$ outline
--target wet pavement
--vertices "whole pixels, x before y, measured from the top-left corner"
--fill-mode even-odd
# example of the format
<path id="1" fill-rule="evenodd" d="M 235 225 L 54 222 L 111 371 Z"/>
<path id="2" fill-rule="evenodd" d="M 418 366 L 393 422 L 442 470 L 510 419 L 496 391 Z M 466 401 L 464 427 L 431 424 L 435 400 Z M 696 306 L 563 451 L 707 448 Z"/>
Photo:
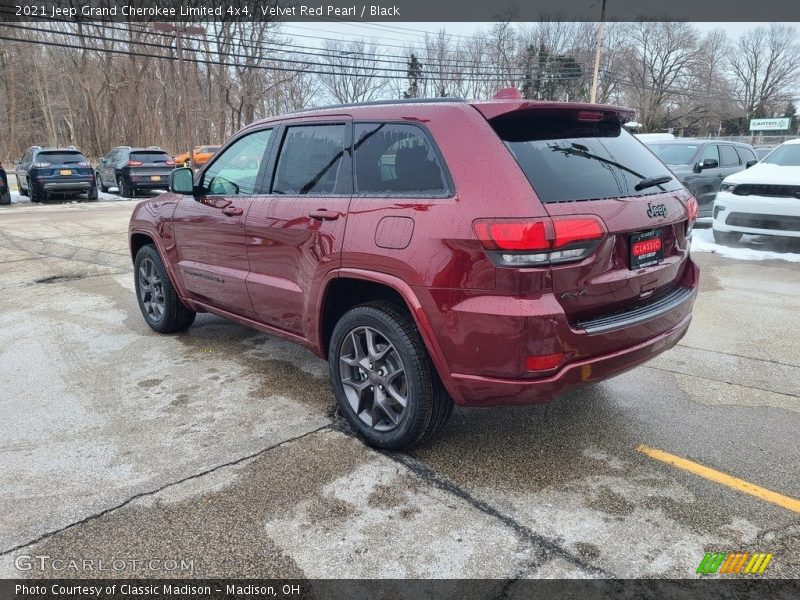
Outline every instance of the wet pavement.
<path id="1" fill-rule="evenodd" d="M 637 449 L 642 445 L 662 450 L 793 499 L 800 498 L 797 433 L 800 428 L 800 265 L 782 261 L 746 262 L 706 253 L 694 254 L 704 273 L 691 329 L 679 346 L 648 364 L 606 382 L 568 393 L 546 406 L 458 410 L 437 440 L 411 453 L 381 453 L 362 446 L 336 414 L 325 363 L 299 347 L 209 315 L 201 315 L 184 335 L 158 336 L 144 324 L 135 301 L 125 227 L 135 201 L 39 205 L 20 204 L 0 210 L 0 287 L 4 301 L 0 324 L 0 576 L 463 577 L 692 577 L 705 551 L 773 552 L 766 577 L 800 577 L 800 513 L 651 458 Z M 54 560 L 128 560 L 123 570 L 102 573 L 65 568 Z M 50 556 L 30 570 L 18 571 L 20 557 Z M 184 561 L 186 569 L 167 569 L 168 560 Z"/>

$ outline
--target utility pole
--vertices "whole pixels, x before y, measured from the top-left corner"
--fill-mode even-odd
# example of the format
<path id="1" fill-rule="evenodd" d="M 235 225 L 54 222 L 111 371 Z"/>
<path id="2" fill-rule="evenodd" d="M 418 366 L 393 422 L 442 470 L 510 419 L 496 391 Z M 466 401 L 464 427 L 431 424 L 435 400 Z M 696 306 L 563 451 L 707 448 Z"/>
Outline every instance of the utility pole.
<path id="1" fill-rule="evenodd" d="M 176 51 L 178 60 L 178 64 L 180 84 L 182 91 L 182 104 L 181 111 L 183 115 L 184 140 L 188 148 L 188 153 L 190 165 L 193 169 L 195 168 L 194 155 L 193 151 L 194 145 L 191 132 L 192 130 L 188 111 L 191 104 L 188 99 L 188 93 L 183 56 L 183 38 L 187 35 L 205 35 L 205 30 L 203 27 L 186 25 L 177 25 L 166 23 L 156 23 L 153 28 L 159 31 L 175 33 L 176 39 Z"/>
<path id="2" fill-rule="evenodd" d="M 601 50 L 604 36 L 605 22 L 606 4 L 607 0 L 602 0 L 602 4 L 600 20 L 596 44 L 595 60 L 590 100 L 591 103 L 596 103 L 597 99 L 597 91 L 598 85 Z"/>

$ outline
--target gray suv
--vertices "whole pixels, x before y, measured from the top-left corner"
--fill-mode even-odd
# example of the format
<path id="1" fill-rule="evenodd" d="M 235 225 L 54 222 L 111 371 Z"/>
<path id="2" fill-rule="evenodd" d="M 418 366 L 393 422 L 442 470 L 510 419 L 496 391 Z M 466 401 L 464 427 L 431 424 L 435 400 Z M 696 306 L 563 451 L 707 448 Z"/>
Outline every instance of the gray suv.
<path id="1" fill-rule="evenodd" d="M 678 179 L 696 197 L 699 207 L 698 217 L 711 217 L 714 201 L 723 179 L 727 176 L 750 167 L 758 162 L 755 152 L 749 144 L 717 140 L 692 139 L 690 138 L 647 142 L 646 144 L 673 172 Z"/>

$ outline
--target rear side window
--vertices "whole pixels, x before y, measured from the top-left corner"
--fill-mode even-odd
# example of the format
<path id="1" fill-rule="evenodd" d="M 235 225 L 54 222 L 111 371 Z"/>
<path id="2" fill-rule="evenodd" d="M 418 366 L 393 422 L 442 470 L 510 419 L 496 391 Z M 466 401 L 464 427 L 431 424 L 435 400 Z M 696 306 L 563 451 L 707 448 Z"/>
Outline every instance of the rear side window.
<path id="1" fill-rule="evenodd" d="M 287 128 L 281 149 L 273 184 L 272 193 L 292 195 L 316 195 L 336 193 L 337 181 L 342 165 L 345 148 L 344 136 L 345 128 L 344 124 L 295 126 Z"/>
<path id="2" fill-rule="evenodd" d="M 446 177 L 432 144 L 423 130 L 413 125 L 389 123 L 364 123 L 355 125 L 355 172 L 356 194 L 361 195 L 378 195 L 411 197 L 430 196 L 449 196 L 450 192 Z"/>
<path id="3" fill-rule="evenodd" d="M 140 161 L 144 163 L 165 163 L 171 159 L 171 157 L 165 153 L 161 152 L 130 152 L 130 160 Z"/>
<path id="4" fill-rule="evenodd" d="M 721 166 L 725 167 L 736 166 L 740 165 L 739 157 L 735 150 L 733 146 L 725 145 L 720 146 Z"/>
<path id="5" fill-rule="evenodd" d="M 740 156 L 742 164 L 746 164 L 749 161 L 758 160 L 753 150 L 745 147 L 735 147 Z"/>
<path id="6" fill-rule="evenodd" d="M 545 116 L 515 115 L 511 114 L 492 119 L 491 124 L 519 164 L 540 200 L 545 203 L 642 196 L 681 189 L 681 184 L 674 178 L 667 183 L 636 191 L 635 186 L 644 178 L 670 174 L 669 169 L 629 133 L 616 123 L 603 121 L 594 123 L 578 122 L 567 117 L 549 115 Z"/>
<path id="7" fill-rule="evenodd" d="M 38 154 L 36 158 L 36 162 L 48 162 L 52 164 L 76 164 L 88 161 L 80 152 L 51 152 L 45 151 Z"/>

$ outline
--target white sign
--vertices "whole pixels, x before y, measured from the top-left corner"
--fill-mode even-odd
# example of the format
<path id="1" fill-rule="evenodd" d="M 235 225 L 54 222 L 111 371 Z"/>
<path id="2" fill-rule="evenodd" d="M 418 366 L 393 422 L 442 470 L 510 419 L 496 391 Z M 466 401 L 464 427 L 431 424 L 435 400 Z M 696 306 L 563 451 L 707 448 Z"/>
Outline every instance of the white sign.
<path id="1" fill-rule="evenodd" d="M 750 122 L 750 130 L 753 131 L 778 130 L 789 130 L 791 118 L 773 118 L 769 119 L 763 118 L 765 119 L 752 119 Z"/>

